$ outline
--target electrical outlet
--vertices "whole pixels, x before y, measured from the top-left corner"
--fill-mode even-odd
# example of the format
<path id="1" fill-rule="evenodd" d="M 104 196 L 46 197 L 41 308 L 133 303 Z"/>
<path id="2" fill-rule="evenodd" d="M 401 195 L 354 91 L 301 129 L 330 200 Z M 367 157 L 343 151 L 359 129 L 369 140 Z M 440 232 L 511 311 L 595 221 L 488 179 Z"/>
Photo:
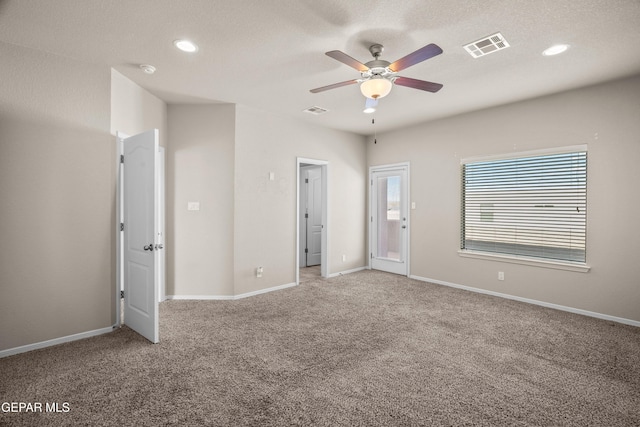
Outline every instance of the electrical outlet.
<path id="1" fill-rule="evenodd" d="M 342 262 L 346 262 L 346 254 L 343 254 L 342 257 Z"/>
<path id="2" fill-rule="evenodd" d="M 256 272 L 256 276 L 257 278 L 261 278 L 263 274 L 263 267 L 257 267 Z"/>
<path id="3" fill-rule="evenodd" d="M 505 280 L 504 272 L 500 271 L 499 273 L 498 271 L 498 280 L 502 281 Z"/>

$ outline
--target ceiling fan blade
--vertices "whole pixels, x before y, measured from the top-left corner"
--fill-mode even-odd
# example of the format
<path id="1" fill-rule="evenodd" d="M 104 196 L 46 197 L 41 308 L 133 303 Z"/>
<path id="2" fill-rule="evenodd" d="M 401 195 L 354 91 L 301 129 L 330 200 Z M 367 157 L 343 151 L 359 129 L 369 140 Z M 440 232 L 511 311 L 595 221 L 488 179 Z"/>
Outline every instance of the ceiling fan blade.
<path id="1" fill-rule="evenodd" d="M 366 65 L 360 62 L 348 55 L 338 50 L 331 51 L 327 52 L 326 51 L 326 55 L 343 63 L 361 72 L 369 71 L 369 69 Z"/>
<path id="2" fill-rule="evenodd" d="M 358 80 L 354 79 L 355 80 L 351 80 L 333 84 L 313 89 L 310 90 L 311 93 L 317 93 L 336 88 L 349 85 L 354 84 L 358 82 Z"/>
<path id="3" fill-rule="evenodd" d="M 425 81 L 411 78 L 403 77 L 396 77 L 394 81 L 395 84 L 434 93 L 440 90 L 443 86 L 442 84 Z"/>
<path id="4" fill-rule="evenodd" d="M 429 44 L 406 56 L 394 62 L 387 67 L 396 73 L 411 66 L 440 54 L 443 52 L 441 48 L 434 44 Z"/>

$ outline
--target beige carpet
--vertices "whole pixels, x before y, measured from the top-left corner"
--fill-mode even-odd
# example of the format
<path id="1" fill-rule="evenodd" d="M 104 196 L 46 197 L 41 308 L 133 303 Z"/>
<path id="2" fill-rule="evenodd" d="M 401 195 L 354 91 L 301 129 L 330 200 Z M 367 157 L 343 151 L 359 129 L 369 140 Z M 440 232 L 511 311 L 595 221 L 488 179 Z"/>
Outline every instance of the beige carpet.
<path id="1" fill-rule="evenodd" d="M 299 283 L 304 283 L 321 278 L 321 265 L 316 265 L 318 266 L 304 267 L 299 269 Z"/>
<path id="2" fill-rule="evenodd" d="M 338 426 L 636 426 L 640 425 L 640 328 L 633 327 L 412 280 L 374 271 L 364 271 L 331 279 L 311 281 L 300 286 L 236 301 L 169 301 L 161 304 L 161 344 L 151 345 L 126 327 L 105 335 L 0 360 L 0 402 L 49 402 L 68 403 L 68 413 L 0 413 L 0 425 L 92 425 Z"/>

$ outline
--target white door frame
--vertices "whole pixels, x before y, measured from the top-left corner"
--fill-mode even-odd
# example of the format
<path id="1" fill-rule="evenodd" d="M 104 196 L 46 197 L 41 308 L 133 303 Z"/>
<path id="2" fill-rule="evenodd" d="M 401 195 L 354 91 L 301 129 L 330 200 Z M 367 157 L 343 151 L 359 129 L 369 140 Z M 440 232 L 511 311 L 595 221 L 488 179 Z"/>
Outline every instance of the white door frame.
<path id="1" fill-rule="evenodd" d="M 404 243 L 405 245 L 404 251 L 405 255 L 406 273 L 406 277 L 410 276 L 410 214 L 409 203 L 410 195 L 410 162 L 403 162 L 401 163 L 373 166 L 369 166 L 369 182 L 370 180 L 368 199 L 368 212 L 369 220 L 367 221 L 368 227 L 368 253 L 367 260 L 368 262 L 367 269 L 373 269 L 371 264 L 374 251 L 373 242 L 375 241 L 374 234 L 377 231 L 372 227 L 373 215 L 373 172 L 384 172 L 402 169 L 406 169 L 406 193 L 404 203 L 404 212 L 406 212 L 406 230 Z"/>
<path id="2" fill-rule="evenodd" d="M 296 184 L 297 188 L 296 195 L 296 242 L 295 261 L 296 271 L 295 269 L 296 284 L 299 284 L 299 274 L 300 264 L 299 260 L 300 244 L 300 173 L 302 165 L 317 165 L 321 166 L 322 182 L 322 223 L 323 225 L 321 237 L 321 277 L 328 277 L 329 267 L 329 251 L 328 249 L 329 235 L 328 225 L 329 221 L 329 208 L 328 197 L 329 193 L 328 182 L 329 162 L 322 160 L 298 157 L 296 160 Z"/>
<path id="3" fill-rule="evenodd" d="M 121 230 L 121 224 L 124 217 L 123 204 L 123 170 L 120 159 L 124 152 L 123 140 L 131 136 L 118 131 L 116 133 L 116 175 L 117 179 L 116 188 L 116 222 L 115 226 L 116 234 L 116 287 L 115 291 L 116 321 L 113 327 L 120 327 L 122 318 L 121 307 L 121 294 L 123 290 L 124 280 L 123 262 L 124 250 L 123 230 Z M 159 215 L 160 221 L 158 225 L 158 243 L 166 246 L 165 241 L 165 213 L 166 209 L 165 204 L 165 151 L 164 147 L 159 147 L 159 165 L 157 165 L 160 175 L 160 185 L 158 197 L 160 209 Z M 159 274 L 158 281 L 158 290 L 159 302 L 165 301 L 166 297 L 166 250 L 158 251 L 159 257 L 155 274 Z"/>
<path id="4" fill-rule="evenodd" d="M 121 157 L 124 151 L 123 142 L 129 135 L 116 131 L 116 175 L 117 179 L 116 186 L 116 213 L 115 217 L 116 243 L 116 282 L 115 297 L 116 319 L 113 328 L 120 327 L 122 318 L 121 309 L 121 295 L 123 291 L 124 278 L 123 277 L 124 272 L 122 267 L 124 254 L 123 245 L 123 231 L 121 227 L 124 215 L 123 208 L 123 169 L 121 166 Z"/>
<path id="5" fill-rule="evenodd" d="M 314 257 L 312 250 L 313 237 L 309 233 L 309 228 L 312 228 L 310 221 L 319 220 L 321 224 L 321 238 L 323 225 L 322 222 L 322 214 L 314 215 L 314 209 L 307 210 L 309 203 L 313 183 L 312 181 L 306 182 L 305 181 L 311 171 L 318 174 L 317 176 L 321 179 L 322 175 L 322 166 L 316 165 L 305 165 L 300 166 L 300 203 L 300 225 L 299 236 L 301 244 L 299 250 L 300 267 L 308 266 L 309 256 L 317 258 L 317 253 Z M 318 206 L 312 205 L 312 207 L 316 207 L 323 208 L 321 199 Z M 308 215 L 305 219 L 305 210 Z M 323 196 L 320 191 L 319 197 Z M 306 248 L 310 252 L 305 252 Z M 322 264 L 320 262 L 314 265 Z M 320 184 L 322 188 L 322 182 Z"/>
<path id="6" fill-rule="evenodd" d="M 165 238 L 166 234 L 166 216 L 165 218 L 166 210 L 165 169 L 166 160 L 165 157 L 165 148 L 161 146 L 159 148 L 159 165 L 157 165 L 160 177 L 157 198 L 159 207 L 157 228 L 156 233 L 157 234 L 156 238 L 158 243 L 166 247 L 166 242 Z M 166 250 L 161 250 L 158 254 L 158 260 L 156 272 L 158 276 L 158 294 L 159 302 L 166 300 Z"/>

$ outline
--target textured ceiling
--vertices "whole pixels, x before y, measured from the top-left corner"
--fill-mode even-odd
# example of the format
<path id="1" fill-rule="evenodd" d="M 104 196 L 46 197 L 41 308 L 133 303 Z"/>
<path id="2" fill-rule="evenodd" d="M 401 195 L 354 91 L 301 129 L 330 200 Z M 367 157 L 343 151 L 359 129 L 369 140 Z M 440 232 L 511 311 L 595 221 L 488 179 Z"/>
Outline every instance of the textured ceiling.
<path id="1" fill-rule="evenodd" d="M 0 41 L 114 68 L 168 103 L 220 102 L 237 103 L 306 120 L 323 126 L 365 134 L 372 134 L 371 115 L 363 114 L 364 101 L 357 84 L 311 95 L 309 89 L 360 77 L 355 70 L 324 55 L 328 50 L 340 50 L 364 63 L 372 59 L 367 48 L 375 42 L 385 46 L 382 58 L 392 62 L 427 44 L 436 43 L 445 53 L 402 71 L 400 75 L 444 84 L 436 94 L 397 86 L 381 102 L 375 115 L 377 133 L 416 123 L 640 73 L 640 0 L 534 0 L 436 1 L 414 0 L 386 1 L 306 0 L 233 1 L 197 0 L 0 0 Z M 463 45 L 500 31 L 512 47 L 474 60 L 464 49 Z M 178 38 L 190 38 L 201 48 L 197 54 L 180 53 L 171 43 Z M 541 52 L 554 43 L 568 43 L 572 47 L 560 56 L 544 57 Z M 301 110 L 317 105 L 330 111 L 317 117 Z M 151 64 L 158 69 L 154 75 L 143 74 L 138 65 Z"/>

